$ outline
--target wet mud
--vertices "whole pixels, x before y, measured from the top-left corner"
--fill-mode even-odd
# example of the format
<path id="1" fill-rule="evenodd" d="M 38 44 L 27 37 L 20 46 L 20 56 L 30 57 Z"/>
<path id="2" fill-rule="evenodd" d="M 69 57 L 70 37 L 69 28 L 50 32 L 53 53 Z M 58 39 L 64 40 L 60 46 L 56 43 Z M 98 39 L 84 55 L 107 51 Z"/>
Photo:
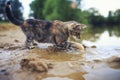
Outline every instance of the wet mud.
<path id="1" fill-rule="evenodd" d="M 74 50 L 60 51 L 55 51 L 50 47 L 45 47 L 47 46 L 51 46 L 51 44 L 45 44 L 39 43 L 37 48 L 29 50 L 24 48 L 25 37 L 21 30 L 15 26 L 15 28 L 11 29 L 7 29 L 2 27 L 0 34 L 0 80 L 120 80 L 120 75 L 119 77 L 120 71 L 120 54 L 119 56 L 120 51 L 120 47 L 114 48 L 111 52 L 111 48 L 109 49 L 103 48 L 105 47 L 99 48 L 98 46 L 94 45 L 90 47 L 86 47 L 85 51 Z"/>

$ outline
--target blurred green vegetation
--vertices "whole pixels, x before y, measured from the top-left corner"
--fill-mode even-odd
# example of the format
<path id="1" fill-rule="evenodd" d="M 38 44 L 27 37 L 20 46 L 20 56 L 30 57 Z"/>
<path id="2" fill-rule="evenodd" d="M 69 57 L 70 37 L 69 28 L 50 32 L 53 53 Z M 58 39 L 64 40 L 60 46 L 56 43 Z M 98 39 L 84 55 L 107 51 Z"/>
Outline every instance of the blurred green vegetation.
<path id="1" fill-rule="evenodd" d="M 33 16 L 34 18 L 43 19 L 50 20 L 54 20 L 58 19 L 56 20 L 68 21 L 73 20 L 83 23 L 87 23 L 87 19 L 86 17 L 85 19 L 86 15 L 82 15 L 85 13 L 81 11 L 82 10 L 78 8 L 80 4 L 81 0 L 76 0 L 76 3 L 71 2 L 73 1 L 67 0 L 43 0 L 45 1 L 41 0 L 34 0 L 30 5 L 30 7 L 33 12 L 29 14 L 31 15 L 29 16 Z"/>
<path id="2" fill-rule="evenodd" d="M 99 11 L 94 8 L 89 8 L 91 9 L 85 10 L 86 11 L 81 10 L 81 1 L 83 0 L 74 0 L 74 3 L 73 0 L 43 0 L 45 1 L 41 0 L 34 0 L 30 5 L 31 10 L 34 11 L 29 15 L 39 19 L 53 20 L 58 19 L 56 20 L 69 21 L 74 20 L 79 22 L 81 23 L 88 24 L 92 26 L 111 26 L 120 25 L 120 9 L 119 9 L 114 12 L 110 11 L 107 13 L 109 13 L 107 17 L 105 17 L 99 13 Z"/>
<path id="3" fill-rule="evenodd" d="M 30 5 L 31 12 L 29 16 L 37 19 L 54 20 L 70 21 L 72 21 L 73 20 L 87 25 L 91 27 L 89 27 L 84 30 L 84 34 L 82 35 L 82 39 L 90 40 L 92 41 L 96 41 L 104 31 L 108 31 L 109 32 L 109 36 L 113 36 L 114 35 L 118 37 L 120 37 L 120 9 L 116 10 L 115 12 L 109 11 L 107 17 L 105 17 L 99 13 L 99 11 L 94 8 L 89 8 L 91 9 L 85 10 L 83 11 L 81 8 L 81 1 L 83 0 L 74 0 L 74 3 L 73 0 L 33 0 Z M 13 28 L 11 27 L 15 25 L 13 25 L 8 23 L 5 23 L 8 22 L 8 21 L 5 15 L 4 8 L 5 10 L 5 4 L 7 0 L 0 0 L 0 31 L 3 31 L 9 28 Z M 23 9 L 22 4 L 18 1 L 20 0 L 11 0 L 12 2 L 12 8 L 14 15 L 17 19 L 22 19 L 22 14 L 24 14 L 21 10 Z"/>
<path id="4" fill-rule="evenodd" d="M 120 26 L 95 26 L 97 27 L 92 26 L 90 27 L 89 27 L 85 29 L 84 30 L 84 31 L 81 38 L 83 40 L 87 40 L 94 41 L 98 40 L 102 33 L 105 33 L 103 32 L 107 31 L 109 35 L 109 37 L 115 36 L 113 37 L 120 37 Z"/>
<path id="5" fill-rule="evenodd" d="M 113 26 L 120 25 L 120 9 L 119 9 L 114 12 L 110 11 L 107 13 L 109 13 L 107 17 L 105 17 L 99 13 L 99 11 L 94 8 L 89 8 L 91 9 L 85 10 L 84 11 L 80 8 L 82 8 L 81 3 L 82 0 L 33 0 L 30 5 L 30 9 L 31 9 L 29 16 L 32 17 L 36 18 L 37 19 L 54 20 L 58 19 L 56 20 L 68 21 L 72 21 L 72 20 L 82 23 L 96 27 L 99 26 Z M 19 0 L 9 0 L 12 1 L 12 5 L 14 16 L 18 19 L 23 19 L 22 14 L 25 14 L 22 11 L 23 8 L 21 2 L 20 4 Z M 0 21 L 7 21 L 7 19 L 5 15 L 5 5 L 6 1 L 9 1 L 7 0 L 0 0 Z"/>

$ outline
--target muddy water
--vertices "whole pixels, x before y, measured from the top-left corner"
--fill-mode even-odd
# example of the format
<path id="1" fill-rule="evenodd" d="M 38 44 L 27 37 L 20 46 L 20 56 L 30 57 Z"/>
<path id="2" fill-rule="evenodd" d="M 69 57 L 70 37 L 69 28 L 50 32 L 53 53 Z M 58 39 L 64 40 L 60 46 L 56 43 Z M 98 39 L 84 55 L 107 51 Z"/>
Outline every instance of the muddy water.
<path id="1" fill-rule="evenodd" d="M 0 80 L 120 80 L 120 46 L 118 45 L 111 46 L 105 45 L 100 45 L 96 43 L 92 43 L 91 41 L 84 40 L 82 43 L 88 46 L 84 52 L 82 51 L 62 51 L 54 52 L 47 48 L 46 46 L 52 45 L 50 44 L 38 44 L 38 47 L 34 49 L 30 50 L 23 49 L 24 47 L 25 36 L 24 35 L 20 30 L 18 27 L 18 29 L 1 32 L 0 33 L 1 37 L 0 35 Z M 23 70 L 21 68 L 20 64 L 21 59 L 25 58 L 27 57 L 38 58 L 38 59 L 43 61 L 44 62 L 49 62 L 53 64 L 53 68 L 49 70 L 47 71 L 49 72 L 41 72 L 43 73 L 38 72 L 34 72 Z M 92 45 L 95 45 L 96 47 L 91 48 Z"/>

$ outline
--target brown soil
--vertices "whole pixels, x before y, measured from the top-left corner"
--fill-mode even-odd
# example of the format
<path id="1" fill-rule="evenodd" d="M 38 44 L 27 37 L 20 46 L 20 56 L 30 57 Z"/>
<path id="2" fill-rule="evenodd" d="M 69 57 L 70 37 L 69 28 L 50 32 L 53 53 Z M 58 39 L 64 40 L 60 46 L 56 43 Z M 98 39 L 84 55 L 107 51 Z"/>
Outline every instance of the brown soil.
<path id="1" fill-rule="evenodd" d="M 97 60 L 90 61 L 86 60 L 85 55 L 86 57 L 87 53 L 78 51 L 77 50 L 73 51 L 58 51 L 56 52 L 49 47 L 50 48 L 45 49 L 39 48 L 40 47 L 33 49 L 29 50 L 25 49 L 24 48 L 25 37 L 23 33 L 20 28 L 11 24 L 0 24 L 0 80 L 113 80 L 120 80 L 118 73 L 120 73 L 120 64 L 120 58 L 116 57 L 114 59 L 112 58 L 105 60 Z M 105 76 L 109 76 L 111 78 L 104 78 Z M 92 46 L 92 48 L 97 48 L 96 46 Z M 109 74 L 110 72 L 112 75 L 111 77 Z"/>

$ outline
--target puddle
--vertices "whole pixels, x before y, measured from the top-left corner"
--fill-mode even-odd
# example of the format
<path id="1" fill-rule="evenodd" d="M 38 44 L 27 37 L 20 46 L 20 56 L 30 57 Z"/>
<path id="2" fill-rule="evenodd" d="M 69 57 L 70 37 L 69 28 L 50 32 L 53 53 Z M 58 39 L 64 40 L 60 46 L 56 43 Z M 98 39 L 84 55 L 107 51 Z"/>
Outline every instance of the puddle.
<path id="1" fill-rule="evenodd" d="M 48 77 L 50 78 L 41 79 L 44 80 L 74 80 L 72 79 L 66 78 L 54 77 Z"/>
<path id="2" fill-rule="evenodd" d="M 73 61 L 81 59 L 84 53 L 80 52 L 79 51 L 79 55 L 77 51 L 77 54 L 76 52 L 72 53 L 68 53 L 64 51 L 58 52 L 52 52 L 54 51 L 50 52 L 49 53 L 48 49 L 38 49 L 40 48 L 32 50 L 29 52 L 32 53 L 36 54 L 40 57 L 45 59 L 59 61 Z"/>
<path id="3" fill-rule="evenodd" d="M 91 60 L 91 61 L 95 59 L 99 59 L 100 60 L 110 58 L 112 56 L 116 56 L 120 57 L 120 49 L 119 51 L 120 46 L 118 45 L 114 46 L 116 45 L 112 46 L 113 45 L 109 46 L 111 45 L 101 45 L 103 46 L 99 45 L 96 44 L 97 47 L 95 48 L 87 48 L 86 51 L 86 55 L 84 56 L 87 60 Z M 88 46 L 91 46 L 95 44 L 88 41 L 83 40 L 85 41 L 83 41 L 84 44 L 88 43 Z"/>
<path id="4" fill-rule="evenodd" d="M 89 72 L 87 69 L 88 72 L 89 73 L 84 75 L 85 80 L 120 80 L 120 70 L 116 70 L 111 68 L 106 67 L 102 67 L 102 68 L 95 69 L 89 68 Z"/>
<path id="5" fill-rule="evenodd" d="M 82 43 L 86 45 L 87 47 L 85 52 L 75 51 L 77 50 L 69 51 L 60 51 L 54 52 L 46 47 L 51 46 L 53 45 L 49 44 L 42 44 L 40 43 L 37 48 L 30 50 L 24 50 L 22 49 L 24 46 L 25 37 L 21 30 L 17 29 L 18 30 L 12 30 L 4 32 L 0 32 L 0 74 L 0 80 L 2 79 L 3 80 L 120 80 L 119 74 L 120 74 L 120 50 L 120 46 L 118 45 L 120 40 L 118 42 L 115 40 L 119 38 L 111 38 L 107 37 L 108 41 L 110 44 L 108 46 L 107 40 L 103 45 L 105 37 L 108 36 L 108 33 L 106 32 L 103 33 L 99 40 L 102 40 L 102 42 L 100 41 L 93 42 L 91 41 L 83 40 L 83 42 Z M 21 59 L 23 59 L 27 57 L 34 58 L 38 58 L 38 61 L 49 62 L 53 64 L 53 68 L 48 70 L 47 72 L 37 72 L 25 71 L 21 69 L 20 63 Z M 116 41 L 114 45 L 112 45 L 112 40 Z M 6 75 L 6 73 L 9 73 L 9 75 Z M 12 34 L 17 33 L 14 35 Z M 89 47 L 91 46 L 93 46 L 94 47 Z"/>

